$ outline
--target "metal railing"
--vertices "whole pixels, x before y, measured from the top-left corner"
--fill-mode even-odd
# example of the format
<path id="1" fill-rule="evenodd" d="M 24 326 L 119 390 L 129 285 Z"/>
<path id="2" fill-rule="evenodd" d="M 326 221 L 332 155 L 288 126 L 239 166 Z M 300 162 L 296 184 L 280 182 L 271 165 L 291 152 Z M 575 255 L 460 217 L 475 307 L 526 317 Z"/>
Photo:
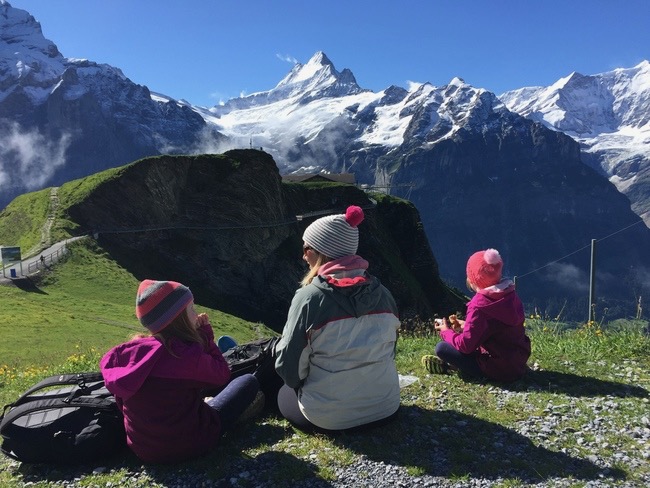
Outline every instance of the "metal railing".
<path id="1" fill-rule="evenodd" d="M 20 263 L 13 263 L 2 267 L 2 276 L 6 277 L 8 269 L 10 271 L 10 276 L 14 278 L 18 277 L 15 271 L 18 267 L 20 270 L 20 276 L 30 275 L 35 273 L 40 270 L 47 268 L 59 260 L 62 256 L 68 252 L 67 246 L 63 246 L 55 251 L 47 254 L 42 254 L 37 258 L 31 258 L 24 260 Z M 26 274 L 22 265 L 24 263 L 28 264 Z M 12 269 L 15 273 L 11 273 Z"/>
<path id="2" fill-rule="evenodd" d="M 64 246 L 49 254 L 41 254 L 39 259 L 28 264 L 27 271 L 28 274 L 32 274 L 38 270 L 46 268 L 51 265 L 63 256 L 67 252 L 67 248 L 68 247 Z"/>

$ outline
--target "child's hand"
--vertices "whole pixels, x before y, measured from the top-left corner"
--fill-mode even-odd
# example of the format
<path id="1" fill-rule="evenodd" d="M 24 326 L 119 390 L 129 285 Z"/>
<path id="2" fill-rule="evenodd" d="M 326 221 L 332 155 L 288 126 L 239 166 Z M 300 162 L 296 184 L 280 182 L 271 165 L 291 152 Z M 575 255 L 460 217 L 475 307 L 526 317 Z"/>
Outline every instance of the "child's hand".
<path id="1" fill-rule="evenodd" d="M 197 325 L 197 329 L 200 328 L 205 325 L 210 325 L 209 316 L 205 313 L 200 313 L 202 314 L 198 314 L 196 323 Z"/>
<path id="2" fill-rule="evenodd" d="M 449 316 L 450 325 L 451 327 L 455 332 L 459 333 L 461 332 L 463 327 L 464 327 L 464 320 L 459 320 L 455 314 L 453 314 Z"/>
<path id="3" fill-rule="evenodd" d="M 435 319 L 434 324 L 435 329 L 439 332 L 445 331 L 450 329 L 446 318 L 441 318 L 443 319 Z"/>

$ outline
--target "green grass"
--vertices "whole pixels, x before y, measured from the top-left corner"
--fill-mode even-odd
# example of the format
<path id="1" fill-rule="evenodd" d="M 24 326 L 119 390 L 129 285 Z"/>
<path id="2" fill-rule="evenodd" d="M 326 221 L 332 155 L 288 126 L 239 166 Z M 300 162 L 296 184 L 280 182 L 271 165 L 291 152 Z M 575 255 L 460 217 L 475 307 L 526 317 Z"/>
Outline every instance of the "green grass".
<path id="1" fill-rule="evenodd" d="M 22 253 L 26 253 L 41 242 L 41 230 L 48 214 L 50 202 L 50 188 L 39 191 L 22 195 L 13 200 L 7 207 L 0 212 L 0 246 L 20 246 Z"/>
<path id="2" fill-rule="evenodd" d="M 527 486 L 530 482 L 552 485 L 557 477 L 567 482 L 561 486 L 584 486 L 590 481 L 600 480 L 608 486 L 642 486 L 650 474 L 650 463 L 641 457 L 644 448 L 630 432 L 645 426 L 650 408 L 650 337 L 642 332 L 648 322 L 632 320 L 574 326 L 538 319 L 528 319 L 526 326 L 534 348 L 529 364 L 534 369 L 522 380 L 511 385 L 463 381 L 456 375 L 428 375 L 419 364 L 422 355 L 431 353 L 438 339 L 427 323 L 417 329 L 417 333 L 403 333 L 398 343 L 397 363 L 400 374 L 417 376 L 417 381 L 402 390 L 402 408 L 398 421 L 380 430 L 334 437 L 303 434 L 272 413 L 225 436 L 220 446 L 203 458 L 175 466 L 144 467 L 128 452 L 104 464 L 105 472 L 92 472 L 97 466 L 72 468 L 72 476 L 79 479 L 78 486 L 164 486 L 173 474 L 181 470 L 200 474 L 206 481 L 216 480 L 263 464 L 263 477 L 279 486 L 290 486 L 289 480 L 335 480 L 337 470 L 355 464 L 360 458 L 400 466 L 413 477 L 429 475 L 467 484 L 471 478 L 484 478 L 501 487 Z M 38 379 L 54 373 L 94 370 L 104 350 L 140 329 L 132 311 L 137 281 L 89 241 L 73 247 L 67 261 L 28 290 L 4 287 L 0 291 L 0 308 L 15 311 L 0 318 L 0 356 L 5 366 L 0 367 L 0 404 L 9 402 Z M 59 486 L 69 473 L 64 467 L 21 466 L 0 455 L 0 486 Z M 265 334 L 264 326 L 247 323 L 212 310 L 207 310 L 219 330 L 227 331 L 241 341 Z M 241 477 L 238 486 L 254 486 Z M 131 473 L 147 473 L 134 479 Z"/>
<path id="3" fill-rule="evenodd" d="M 63 363 L 70 355 L 85 351 L 105 351 L 135 334 L 144 330 L 135 317 L 135 296 L 139 282 L 94 244 L 91 239 L 68 245 L 70 252 L 63 263 L 56 266 L 54 272 L 20 283 L 20 287 L 12 286 L 0 286 L 0 334 L 3 339 L 0 343 L 0 367 L 17 370 L 29 367 Z M 217 334 L 229 334 L 239 341 L 250 340 L 270 333 L 263 325 L 251 323 L 221 312 L 203 307 L 198 302 L 197 311 L 208 313 Z"/>

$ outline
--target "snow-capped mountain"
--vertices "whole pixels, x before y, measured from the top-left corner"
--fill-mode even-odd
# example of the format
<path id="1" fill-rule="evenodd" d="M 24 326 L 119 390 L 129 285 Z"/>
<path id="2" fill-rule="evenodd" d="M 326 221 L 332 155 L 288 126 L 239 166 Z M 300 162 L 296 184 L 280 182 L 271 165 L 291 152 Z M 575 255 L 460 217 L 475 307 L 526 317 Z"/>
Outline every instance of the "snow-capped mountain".
<path id="1" fill-rule="evenodd" d="M 601 244 L 602 290 L 611 289 L 611 276 L 626 274 L 625 278 L 650 283 L 643 271 L 650 263 L 643 246 L 650 246 L 650 232 L 630 209 L 629 202 L 612 184 L 581 161 L 580 147 L 572 138 L 509 110 L 492 92 L 470 86 L 458 77 L 440 88 L 427 83 L 412 84 L 407 89 L 393 86 L 376 93 L 348 83 L 343 90 L 336 69 L 323 53 L 316 53 L 306 65 L 298 65 L 272 90 L 232 100 L 223 106 L 196 110 L 236 145 L 262 147 L 273 155 L 282 172 L 299 171 L 354 172 L 358 182 L 381 188 L 416 203 L 443 277 L 462 287 L 466 257 L 475 249 L 494 245 L 509 257 L 508 273 L 522 276 L 518 285 L 522 293 L 540 296 L 541 289 L 549 304 L 553 293 L 563 297 L 585 293 L 588 282 L 588 259 L 575 258 L 546 268 L 546 264 L 585 245 L 593 238 L 606 236 L 626 225 L 632 225 L 627 234 Z M 530 277 L 528 271 L 543 268 Z"/>
<path id="2" fill-rule="evenodd" d="M 250 109 L 254 107 L 267 106 L 279 101 L 290 100 L 294 103 L 306 104 L 315 99 L 327 97 L 343 97 L 349 95 L 353 95 L 369 90 L 363 90 L 357 85 L 355 77 L 349 69 L 344 69 L 340 74 L 332 63 L 323 52 L 317 52 L 306 65 L 297 63 L 284 79 L 272 90 L 230 100 L 223 105 L 212 108 L 211 112 L 219 117 L 234 110 Z"/>
<path id="3" fill-rule="evenodd" d="M 91 174 L 97 171 L 127 163 L 145 156 L 173 152 L 200 152 L 215 145 L 223 138 L 195 112 L 182 103 L 151 93 L 146 87 L 133 83 L 117 68 L 87 60 L 64 57 L 53 42 L 44 38 L 40 25 L 28 12 L 14 8 L 5 0 L 0 0 L 0 183 L 3 189 L 0 199 L 2 207 L 18 194 Z"/>
<path id="4" fill-rule="evenodd" d="M 616 298 L 634 296 L 638 289 L 650 290 L 650 231 L 630 208 L 629 201 L 602 175 L 582 162 L 579 144 L 569 136 L 512 111 L 496 95 L 455 78 L 442 87 L 420 82 L 375 92 L 359 87 L 350 69 L 338 71 L 324 53 L 318 51 L 305 65 L 298 64 L 272 89 L 231 100 L 218 107 L 197 107 L 153 92 L 131 81 L 117 68 L 62 56 L 51 41 L 44 40 L 39 25 L 30 15 L 0 0 L 0 119 L 15 134 L 0 141 L 0 180 L 23 183 L 23 191 L 40 188 L 162 152 L 216 152 L 251 146 L 271 153 L 282 174 L 300 170 L 354 173 L 358 182 L 410 200 L 416 205 L 444 280 L 463 288 L 465 259 L 478 248 L 497 247 L 506 258 L 506 274 L 519 276 L 517 288 L 527 303 L 534 303 L 551 313 L 554 302 L 577 297 L 586 299 L 589 276 L 588 250 L 580 253 L 591 240 L 613 235 L 599 244 L 599 293 Z M 49 149 L 30 159 L 16 141 L 21 138 L 40 142 L 31 146 Z M 600 118 L 589 127 L 607 126 L 609 114 L 593 109 Z"/>
<path id="5" fill-rule="evenodd" d="M 377 93 L 359 88 L 349 68 L 338 72 L 324 53 L 318 51 L 305 65 L 297 64 L 285 78 L 272 90 L 230 100 L 223 105 L 206 109 L 194 107 L 206 120 L 212 123 L 237 146 L 246 146 L 252 141 L 253 145 L 263 147 L 274 155 L 283 172 L 300 171 L 352 171 L 364 183 L 375 184 L 378 176 L 383 184 L 388 184 L 389 174 L 376 175 L 374 163 L 364 162 L 364 152 L 388 152 L 417 141 L 431 145 L 450 137 L 465 124 L 476 123 L 493 111 L 507 112 L 504 105 L 492 94 L 484 90 L 477 90 L 455 77 L 447 86 L 437 88 L 428 83 L 413 83 L 408 89 L 392 86 Z M 358 145 L 358 153 L 350 154 L 340 149 Z"/>
<path id="6" fill-rule="evenodd" d="M 631 68 L 622 68 L 604 73 L 586 76 L 575 72 L 547 87 L 528 87 L 508 92 L 500 96 L 508 108 L 524 116 L 542 123 L 551 128 L 568 134 L 580 143 L 584 162 L 605 173 L 616 187 L 630 198 L 634 210 L 650 225 L 650 62 L 646 60 Z"/>

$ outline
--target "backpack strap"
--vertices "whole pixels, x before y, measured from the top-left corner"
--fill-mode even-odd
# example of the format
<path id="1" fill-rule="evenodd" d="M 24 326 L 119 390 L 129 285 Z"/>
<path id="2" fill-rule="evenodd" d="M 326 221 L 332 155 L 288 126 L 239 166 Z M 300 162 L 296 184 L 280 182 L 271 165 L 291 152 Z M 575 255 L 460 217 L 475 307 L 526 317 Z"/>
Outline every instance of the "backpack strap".
<path id="1" fill-rule="evenodd" d="M 70 395 L 70 399 L 80 395 L 85 395 L 95 390 L 104 386 L 102 373 L 98 372 L 91 372 L 89 373 L 63 374 L 47 377 L 24 392 L 17 400 L 10 404 L 5 405 L 3 409 L 3 414 L 0 419 L 4 417 L 4 412 L 9 408 L 13 408 L 26 402 L 41 398 L 43 397 L 32 394 L 43 389 L 55 386 L 76 385 L 80 388 L 65 395 Z M 87 383 L 96 383 L 88 387 Z"/>
<path id="2" fill-rule="evenodd" d="M 103 381 L 103 377 L 101 373 L 97 372 L 87 373 L 66 374 L 51 376 L 42 380 L 22 394 L 20 398 L 15 402 L 18 403 L 24 397 L 28 396 L 35 392 L 48 387 L 62 385 L 77 385 L 83 388 L 86 383 L 91 382 Z"/>
<path id="3" fill-rule="evenodd" d="M 117 410 L 115 402 L 111 398 L 93 397 L 86 397 L 82 398 L 76 398 L 71 401 L 67 401 L 67 399 L 57 398 L 37 400 L 29 404 L 22 405 L 20 408 L 14 408 L 10 410 L 6 416 L 4 416 L 0 425 L 0 433 L 2 433 L 3 428 L 9 425 L 18 418 L 39 411 L 66 408 L 77 408 L 77 407 L 98 409 L 108 411 Z"/>

